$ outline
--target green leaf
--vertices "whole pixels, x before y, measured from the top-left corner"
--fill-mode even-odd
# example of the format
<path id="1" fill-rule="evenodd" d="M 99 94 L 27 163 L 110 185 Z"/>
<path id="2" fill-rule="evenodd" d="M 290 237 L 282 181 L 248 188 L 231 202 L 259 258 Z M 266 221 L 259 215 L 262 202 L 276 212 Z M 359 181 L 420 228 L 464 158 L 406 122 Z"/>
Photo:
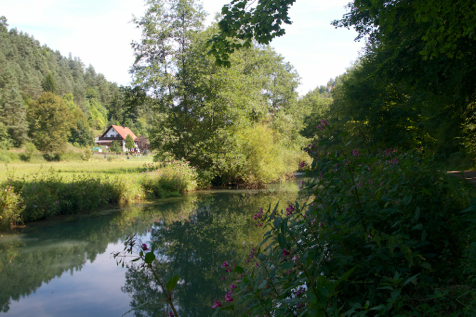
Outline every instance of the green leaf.
<path id="1" fill-rule="evenodd" d="M 239 273 L 243 273 L 244 271 L 244 269 L 242 267 L 238 266 L 237 265 L 234 269 L 235 272 Z"/>
<path id="2" fill-rule="evenodd" d="M 285 249 L 286 247 L 286 243 L 285 238 L 283 234 L 279 234 L 278 237 L 278 241 L 281 248 L 281 249 Z"/>
<path id="3" fill-rule="evenodd" d="M 175 288 L 179 280 L 179 277 L 175 275 L 167 282 L 166 286 L 167 290 L 171 291 L 172 290 Z"/>
<path id="4" fill-rule="evenodd" d="M 145 259 L 145 263 L 150 264 L 154 261 L 156 257 L 155 256 L 152 252 L 148 252 L 147 254 L 146 252 Z"/>
<path id="5" fill-rule="evenodd" d="M 411 282 L 415 280 L 419 274 L 417 274 L 407 279 L 403 284 L 403 286 L 404 286 Z"/>

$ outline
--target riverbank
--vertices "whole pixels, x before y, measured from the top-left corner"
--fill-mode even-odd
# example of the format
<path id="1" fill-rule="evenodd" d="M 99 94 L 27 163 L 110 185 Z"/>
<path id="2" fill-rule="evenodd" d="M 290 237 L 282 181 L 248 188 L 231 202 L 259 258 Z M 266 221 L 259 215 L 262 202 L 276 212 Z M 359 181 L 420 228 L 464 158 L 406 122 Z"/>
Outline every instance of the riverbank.
<path id="1" fill-rule="evenodd" d="M 193 191 L 198 188 L 198 175 L 194 167 L 190 166 L 186 161 L 173 161 L 159 164 L 150 162 L 132 161 L 130 162 L 99 162 L 83 163 L 79 162 L 69 163 L 60 162 L 42 165 L 38 164 L 15 164 L 2 166 L 1 193 L 1 199 L 0 228 L 5 228 L 9 226 L 48 218 L 58 215 L 88 212 L 95 209 L 113 206 L 123 206 L 139 202 L 147 198 L 161 198 L 178 196 L 186 192 Z"/>

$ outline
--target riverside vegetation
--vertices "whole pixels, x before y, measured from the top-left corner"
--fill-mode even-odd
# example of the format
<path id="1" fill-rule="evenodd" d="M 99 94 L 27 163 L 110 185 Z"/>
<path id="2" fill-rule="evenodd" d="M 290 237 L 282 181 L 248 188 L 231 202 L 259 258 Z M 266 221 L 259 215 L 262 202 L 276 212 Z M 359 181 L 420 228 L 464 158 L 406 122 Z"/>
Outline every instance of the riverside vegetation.
<path id="1" fill-rule="evenodd" d="M 214 299 L 210 306 L 216 309 L 215 315 L 266 316 L 369 316 L 395 315 L 402 316 L 469 316 L 476 312 L 476 200 L 472 186 L 434 167 L 434 157 L 421 149 L 406 152 L 390 149 L 365 154 L 348 144 L 329 151 L 315 148 L 309 150 L 315 159 L 308 173 L 315 178 L 303 186 L 302 193 L 312 200 L 299 200 L 280 211 L 277 207 L 257 211 L 253 218 L 256 226 L 268 229 L 260 245 L 250 248 L 248 255 L 241 261 L 225 261 L 215 273 L 222 276 L 223 297 Z M 121 264 L 127 254 L 136 254 L 135 267 L 146 272 L 163 290 L 163 298 L 171 307 L 170 316 L 181 316 L 180 309 L 175 306 L 173 291 L 181 276 L 160 274 L 163 261 L 156 260 L 154 246 L 132 236 L 124 242 L 124 251 L 115 253 Z M 332 129 L 327 122 L 323 121 L 324 131 Z"/>
<path id="2" fill-rule="evenodd" d="M 98 208 L 110 206 L 124 206 L 144 199 L 156 197 L 161 198 L 175 196 L 198 189 L 199 179 L 196 169 L 187 162 L 182 160 L 174 160 L 166 162 L 158 163 L 151 162 L 145 163 L 141 161 L 129 164 L 129 169 L 124 169 L 125 162 L 113 162 L 97 163 L 95 167 L 90 164 L 59 163 L 60 169 L 51 168 L 15 177 L 13 171 L 6 170 L 2 183 L 0 223 L 0 227 L 4 228 L 14 224 L 39 220 L 49 218 L 57 215 L 87 212 Z M 78 166 L 83 170 L 78 172 Z M 73 170 L 68 172 L 68 167 Z"/>

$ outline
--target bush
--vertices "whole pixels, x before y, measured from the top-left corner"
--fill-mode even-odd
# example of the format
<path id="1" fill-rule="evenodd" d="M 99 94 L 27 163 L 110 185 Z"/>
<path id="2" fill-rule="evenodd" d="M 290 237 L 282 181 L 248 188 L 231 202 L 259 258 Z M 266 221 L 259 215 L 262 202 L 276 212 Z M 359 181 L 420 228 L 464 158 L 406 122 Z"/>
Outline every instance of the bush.
<path id="1" fill-rule="evenodd" d="M 87 161 L 89 161 L 92 157 L 93 153 L 92 150 L 88 149 L 86 149 L 82 152 L 84 153 L 81 155 L 82 160 Z"/>
<path id="2" fill-rule="evenodd" d="M 340 148 L 337 152 L 315 159 L 312 168 L 318 177 L 305 188 L 312 196 L 312 202 L 291 205 L 284 211 L 271 210 L 258 212 L 254 217 L 260 226 L 264 224 L 270 228 L 259 249 L 251 251 L 245 267 L 236 266 L 230 271 L 238 281 L 224 299 L 235 297 L 234 305 L 214 304 L 219 309 L 239 309 L 246 314 L 276 316 L 331 316 L 397 315 L 401 316 L 430 315 L 465 315 L 476 311 L 475 272 L 476 199 L 469 207 L 473 188 L 437 169 L 433 159 L 419 151 L 405 153 L 389 150 L 372 155 L 361 155 L 361 150 Z"/>
<path id="3" fill-rule="evenodd" d="M 48 172 L 31 175 L 22 179 L 16 179 L 10 180 L 12 188 L 17 192 L 21 192 L 21 198 L 24 203 L 25 207 L 22 213 L 23 220 L 27 222 L 39 220 L 62 214 L 70 214 L 82 212 L 89 212 L 95 209 L 112 205 L 124 205 L 142 199 L 144 195 L 139 183 L 131 177 L 121 176 L 116 178 L 110 177 L 96 177 L 84 174 L 77 174 L 71 177 L 66 177 L 53 170 L 49 170 Z"/>
<path id="4" fill-rule="evenodd" d="M 214 161 L 214 165 L 213 172 L 220 177 L 220 183 L 234 183 L 240 186 L 251 187 L 262 187 L 266 184 L 279 181 L 283 181 L 286 177 L 293 174 L 298 167 L 301 160 L 306 160 L 307 154 L 300 150 L 299 145 L 282 144 L 280 140 L 282 139 L 278 132 L 263 124 L 256 124 L 252 126 L 243 128 L 236 133 L 236 143 L 233 150 L 222 155 Z"/>
<path id="5" fill-rule="evenodd" d="M 0 162 L 8 163 L 14 161 L 18 161 L 20 160 L 20 156 L 18 153 L 10 152 L 6 150 L 0 150 Z"/>
<path id="6" fill-rule="evenodd" d="M 19 194 L 14 192 L 14 190 L 11 186 L 8 185 L 0 187 L 0 230 L 9 227 L 11 224 L 15 224 L 22 221 L 21 214 L 25 207 Z"/>
<path id="7" fill-rule="evenodd" d="M 152 164 L 144 164 L 144 177 L 141 183 L 144 189 L 152 192 L 158 197 L 162 198 L 174 196 L 177 196 L 186 192 L 196 190 L 197 188 L 197 180 L 198 176 L 195 168 L 190 166 L 189 162 L 182 160 L 176 160 L 168 162 L 160 162 Z"/>
<path id="8" fill-rule="evenodd" d="M 112 145 L 111 146 L 110 151 L 114 153 L 121 153 L 123 152 L 122 149 L 121 145 L 116 141 L 112 141 Z"/>
<path id="9" fill-rule="evenodd" d="M 25 148 L 24 152 L 21 156 L 21 158 L 23 161 L 30 162 L 32 158 L 32 157 L 37 151 L 37 150 L 34 144 L 30 142 L 29 142 L 25 144 Z"/>

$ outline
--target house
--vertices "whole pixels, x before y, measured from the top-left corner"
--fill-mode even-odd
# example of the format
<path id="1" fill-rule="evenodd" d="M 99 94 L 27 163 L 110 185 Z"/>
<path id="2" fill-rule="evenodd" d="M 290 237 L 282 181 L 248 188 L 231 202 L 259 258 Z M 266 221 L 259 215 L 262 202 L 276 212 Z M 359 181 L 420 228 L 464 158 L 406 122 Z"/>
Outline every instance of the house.
<path id="1" fill-rule="evenodd" d="M 99 146 L 104 146 L 109 149 L 112 145 L 112 142 L 116 141 L 120 144 L 124 152 L 129 149 L 126 149 L 126 141 L 127 135 L 131 135 L 134 141 L 135 148 L 138 148 L 138 143 L 139 139 L 128 127 L 122 126 L 112 125 L 100 136 L 95 139 L 95 143 Z"/>

